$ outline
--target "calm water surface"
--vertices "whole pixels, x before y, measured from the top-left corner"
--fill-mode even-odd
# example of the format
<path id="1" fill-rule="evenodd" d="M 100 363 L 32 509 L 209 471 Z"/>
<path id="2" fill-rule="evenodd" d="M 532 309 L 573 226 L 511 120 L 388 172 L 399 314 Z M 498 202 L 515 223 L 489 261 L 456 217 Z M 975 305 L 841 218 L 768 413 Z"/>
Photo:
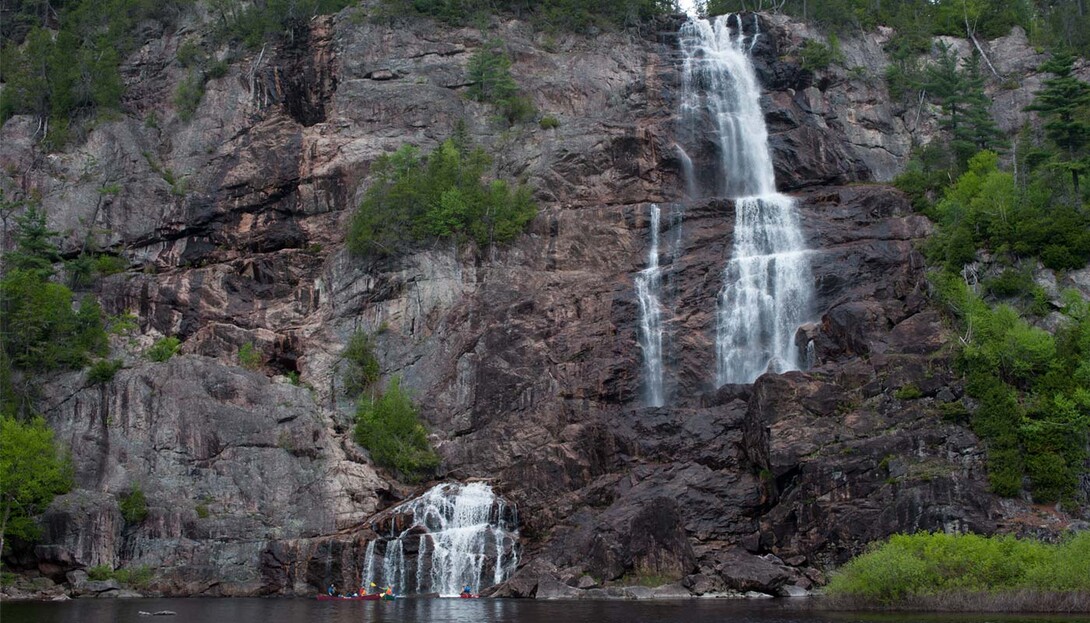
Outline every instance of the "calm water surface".
<path id="1" fill-rule="evenodd" d="M 687 600 L 663 602 L 486 600 L 426 599 L 391 602 L 323 602 L 301 599 L 208 598 L 188 599 L 78 600 L 55 603 L 0 603 L 0 623 L 177 623 L 206 622 L 241 623 L 417 623 L 796 623 L 1090 623 L 1090 616 L 871 614 L 813 612 L 802 603 L 786 601 L 756 603 L 721 600 Z M 172 609 L 178 615 L 166 617 L 141 616 L 140 611 L 152 612 Z"/>

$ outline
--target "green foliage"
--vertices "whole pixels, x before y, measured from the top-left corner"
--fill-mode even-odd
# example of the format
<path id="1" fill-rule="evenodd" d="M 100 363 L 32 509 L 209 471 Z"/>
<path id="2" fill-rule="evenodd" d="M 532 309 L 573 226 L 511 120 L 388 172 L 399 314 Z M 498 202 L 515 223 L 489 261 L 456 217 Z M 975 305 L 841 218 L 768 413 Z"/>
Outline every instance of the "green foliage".
<path id="1" fill-rule="evenodd" d="M 6 536 L 15 536 L 24 539 L 34 539 L 39 532 L 33 518 L 45 510 L 55 496 L 67 492 L 72 486 L 71 465 L 67 458 L 61 456 L 55 444 L 53 432 L 40 417 L 23 422 L 5 414 L 0 414 L 0 550 Z"/>
<path id="2" fill-rule="evenodd" d="M 204 82 L 201 76 L 194 71 L 190 71 L 185 78 L 180 81 L 176 89 L 173 101 L 179 117 L 184 121 L 191 120 L 197 109 L 203 97 L 204 91 Z"/>
<path id="3" fill-rule="evenodd" d="M 256 370 L 261 367 L 263 360 L 262 356 L 259 350 L 255 348 L 254 343 L 246 343 L 239 349 L 238 356 L 239 362 L 241 366 L 249 370 Z"/>
<path id="4" fill-rule="evenodd" d="M 19 3 L 13 10 L 12 20 L 17 26 L 5 30 L 0 59 L 5 87 L 0 94 L 0 123 L 14 114 L 31 114 L 48 121 L 46 142 L 55 147 L 62 145 L 70 136 L 70 120 L 119 111 L 123 85 L 118 68 L 121 58 L 144 43 L 133 36 L 139 32 L 138 24 L 149 20 L 171 24 L 191 0 L 71 0 L 63 3 Z M 49 10 L 37 10 L 42 5 L 49 6 Z M 5 10 L 5 23 L 10 14 Z"/>
<path id="5" fill-rule="evenodd" d="M 112 578 L 113 570 L 109 565 L 97 565 L 87 569 L 88 579 L 92 581 L 104 581 Z"/>
<path id="6" fill-rule="evenodd" d="M 966 392 L 980 404 L 971 419 L 974 430 L 987 442 L 989 478 L 993 490 L 1001 495 L 1016 496 L 1023 488 L 1023 478 L 1027 475 L 1034 498 L 1040 502 L 1073 501 L 1078 494 L 1078 480 L 1084 469 L 1086 437 L 1090 424 L 1090 315 L 1083 300 L 1071 300 L 1067 323 L 1053 335 L 1026 323 L 1013 308 L 1006 306 L 991 307 L 969 289 L 958 276 L 947 273 L 931 276 L 939 299 L 960 318 L 967 334 L 957 360 L 958 369 L 966 376 Z"/>
<path id="7" fill-rule="evenodd" d="M 239 42 L 252 49 L 260 48 L 264 43 L 277 42 L 293 43 L 298 39 L 305 37 L 307 24 L 316 16 L 335 13 L 352 4 L 352 0 L 267 0 L 247 6 L 234 0 L 210 0 L 209 7 L 216 19 L 219 33 L 222 38 Z"/>
<path id="8" fill-rule="evenodd" d="M 948 593 L 1010 591 L 1024 589 L 1046 591 L 1084 591 L 1090 589 L 1090 533 L 1083 532 L 1055 545 L 1007 536 L 954 535 L 938 533 L 920 533 L 912 535 L 894 535 L 887 542 L 873 545 L 867 553 L 853 559 L 832 576 L 827 590 L 830 594 L 856 596 L 891 605 L 907 597 Z"/>
<path id="9" fill-rule="evenodd" d="M 974 259 L 976 249 L 985 248 L 997 253 L 1029 258 L 1038 257 L 1048 268 L 1061 269 L 1079 268 L 1090 259 L 1090 215 L 1062 202 L 1054 202 L 1052 193 L 1055 186 L 1047 176 L 1036 179 L 1024 188 L 1016 186 L 1013 175 L 999 170 L 997 155 L 984 151 L 970 159 L 968 170 L 946 189 L 943 199 L 926 213 L 941 225 L 941 230 L 929 247 L 931 261 L 944 264 L 947 270 L 955 272 Z"/>
<path id="10" fill-rule="evenodd" d="M 834 62 L 842 62 L 842 54 L 839 48 L 839 41 L 836 35 L 832 33 L 827 44 L 813 39 L 807 40 L 799 52 L 800 61 L 803 68 L 811 71 L 825 69 Z"/>
<path id="11" fill-rule="evenodd" d="M 558 128 L 560 124 L 558 120 L 552 116 L 543 116 L 539 121 L 539 126 L 541 129 L 548 130 Z"/>
<path id="12" fill-rule="evenodd" d="M 656 15 L 673 12 L 677 9 L 673 0 L 540 0 L 530 3 L 525 0 L 383 0 L 381 15 L 387 18 L 417 14 L 429 15 L 450 24 L 463 25 L 480 21 L 497 12 L 504 12 L 530 21 L 540 28 L 551 31 L 559 30 L 582 31 L 592 27 L 605 28 L 638 28 Z"/>
<path id="13" fill-rule="evenodd" d="M 439 465 L 439 458 L 431 448 L 427 438 L 427 432 L 419 420 L 416 409 L 407 393 L 400 388 L 400 378 L 394 378 L 383 393 L 375 399 L 362 399 L 357 410 L 355 430 L 356 441 L 369 450 L 376 464 L 393 469 L 409 480 L 419 479 L 433 471 Z"/>
<path id="14" fill-rule="evenodd" d="M 897 389 L 894 394 L 898 400 L 908 400 L 917 399 L 922 396 L 922 392 L 916 385 L 909 383 Z"/>
<path id="15" fill-rule="evenodd" d="M 920 90 L 941 106 L 944 115 L 939 125 L 945 132 L 946 143 L 941 146 L 950 151 L 950 161 L 955 172 L 963 171 L 969 158 L 980 150 L 993 150 L 1002 147 L 1004 143 L 1002 133 L 991 117 L 989 109 L 990 99 L 984 94 L 984 78 L 980 69 L 980 57 L 975 52 L 967 61 L 964 68 L 960 68 L 957 56 L 948 48 L 940 44 L 938 61 L 912 77 L 911 90 Z"/>
<path id="16" fill-rule="evenodd" d="M 468 79 L 471 83 L 467 91 L 468 96 L 477 101 L 488 103 L 497 107 L 510 124 L 528 120 L 535 115 L 536 111 L 530 99 L 519 93 L 518 87 L 510 73 L 511 62 L 503 48 L 503 42 L 497 39 L 492 39 L 470 57 L 467 68 Z"/>
<path id="17" fill-rule="evenodd" d="M 129 491 L 129 492 L 119 497 L 119 509 L 125 521 L 130 524 L 136 524 L 140 523 L 147 517 L 148 513 L 146 498 L 142 490 L 139 486 L 134 484 Z"/>
<path id="18" fill-rule="evenodd" d="M 104 355 L 107 349 L 107 340 L 100 307 L 92 297 L 84 297 L 77 309 L 73 309 L 73 293 L 66 286 L 49 281 L 53 273 L 52 263 L 60 257 L 50 239 L 56 233 L 46 229 L 44 213 L 32 205 L 23 216 L 16 219 L 15 250 L 5 255 L 6 272 L 0 280 L 0 338 L 7 362 L 22 370 L 41 371 L 83 367 L 91 354 Z"/>
<path id="19" fill-rule="evenodd" d="M 502 179 L 485 182 L 482 178 L 491 162 L 482 149 L 472 149 L 448 139 L 423 159 L 416 148 L 406 145 L 393 154 L 380 157 L 372 167 L 374 180 L 352 220 L 348 237 L 348 249 L 357 255 L 382 256 L 397 254 L 414 241 L 450 237 L 473 239 L 481 248 L 493 243 L 504 244 L 519 235 L 534 217 L 536 210 L 528 188 L 521 186 L 513 190 Z"/>
<path id="20" fill-rule="evenodd" d="M 123 366 L 122 360 L 104 360 L 96 361 L 89 369 L 87 375 L 87 379 L 89 383 L 95 385 L 104 384 L 112 381 L 116 374 Z"/>
<path id="21" fill-rule="evenodd" d="M 181 342 L 177 337 L 169 336 L 157 340 L 148 350 L 146 354 L 149 359 L 156 362 L 165 362 L 178 352 Z"/>
<path id="22" fill-rule="evenodd" d="M 1041 117 L 1045 119 L 1045 134 L 1060 151 L 1052 157 L 1060 167 L 1070 171 L 1072 179 L 1076 201 L 1081 199 L 1079 179 L 1080 174 L 1090 169 L 1090 83 L 1083 82 L 1073 75 L 1074 56 L 1060 53 L 1040 66 L 1040 71 L 1050 73 L 1054 76 L 1044 81 L 1043 89 L 1038 93 L 1033 103 L 1025 109 L 1039 112 Z"/>
<path id="23" fill-rule="evenodd" d="M 109 565 L 99 565 L 87 569 L 88 579 L 95 581 L 116 580 L 122 585 L 139 589 L 143 589 L 149 586 L 151 581 L 154 577 L 154 573 L 150 567 L 143 566 L 113 570 Z"/>
<path id="24" fill-rule="evenodd" d="M 378 380 L 381 373 L 380 364 L 373 350 L 372 340 L 365 332 L 357 331 L 352 336 L 342 352 L 341 357 L 344 362 L 345 366 L 342 378 L 346 395 L 353 397 L 358 397 L 373 387 Z"/>
<path id="25" fill-rule="evenodd" d="M 124 258 L 119 256 L 107 254 L 99 254 L 93 261 L 93 269 L 99 276 L 107 276 L 119 273 L 124 271 L 129 267 L 129 262 Z"/>
<path id="26" fill-rule="evenodd" d="M 468 95 L 477 101 L 496 103 L 513 96 L 517 93 L 518 87 L 510 73 L 511 62 L 503 48 L 503 42 L 497 39 L 487 41 L 484 46 L 472 55 L 467 66 L 467 73 L 471 84 L 467 91 Z"/>
<path id="27" fill-rule="evenodd" d="M 50 240 L 59 234 L 47 228 L 45 213 L 34 203 L 28 205 L 23 215 L 16 217 L 15 250 L 6 253 L 4 257 L 8 270 L 17 270 L 47 278 L 53 274 L 53 264 L 60 259 L 57 248 Z"/>

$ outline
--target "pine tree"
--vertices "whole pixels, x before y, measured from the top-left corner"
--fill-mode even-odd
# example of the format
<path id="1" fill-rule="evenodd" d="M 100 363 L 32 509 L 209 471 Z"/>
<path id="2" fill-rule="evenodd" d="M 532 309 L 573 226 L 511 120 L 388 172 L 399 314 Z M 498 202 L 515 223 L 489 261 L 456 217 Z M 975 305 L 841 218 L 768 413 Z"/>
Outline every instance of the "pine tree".
<path id="1" fill-rule="evenodd" d="M 1074 57 L 1069 54 L 1055 54 L 1051 59 L 1040 66 L 1040 71 L 1051 73 L 1053 77 L 1044 82 L 1044 88 L 1038 94 L 1034 102 L 1024 110 L 1038 112 L 1045 120 L 1045 135 L 1064 152 L 1061 165 L 1071 172 L 1076 197 L 1080 196 L 1079 179 L 1080 173 L 1088 168 L 1088 149 L 1090 145 L 1090 83 L 1080 81 L 1073 74 Z"/>
<path id="2" fill-rule="evenodd" d="M 964 102 L 965 106 L 962 122 L 955 132 L 953 137 L 954 147 L 959 163 L 965 163 L 974 154 L 983 150 L 995 151 L 1004 146 L 1003 134 L 994 121 L 988 107 L 989 100 L 984 92 L 984 77 L 980 70 L 980 56 L 974 53 L 967 62 L 965 69 L 961 74 L 964 87 Z"/>
<path id="3" fill-rule="evenodd" d="M 958 143 L 959 137 L 964 137 L 965 115 L 971 100 L 965 75 L 959 70 L 957 56 L 947 47 L 940 45 L 938 61 L 926 69 L 924 87 L 928 94 L 938 102 L 943 111 L 943 118 L 940 123 L 940 127 L 947 132 L 952 141 L 955 152 L 959 152 L 959 163 L 963 163 L 967 160 L 968 154 L 962 159 Z"/>
<path id="4" fill-rule="evenodd" d="M 34 273 L 44 280 L 53 274 L 52 264 L 60 259 L 57 247 L 49 240 L 59 233 L 48 229 L 44 211 L 32 203 L 23 215 L 16 217 L 17 229 L 15 233 L 16 250 L 6 253 L 4 257 L 7 270 L 16 269 Z"/>

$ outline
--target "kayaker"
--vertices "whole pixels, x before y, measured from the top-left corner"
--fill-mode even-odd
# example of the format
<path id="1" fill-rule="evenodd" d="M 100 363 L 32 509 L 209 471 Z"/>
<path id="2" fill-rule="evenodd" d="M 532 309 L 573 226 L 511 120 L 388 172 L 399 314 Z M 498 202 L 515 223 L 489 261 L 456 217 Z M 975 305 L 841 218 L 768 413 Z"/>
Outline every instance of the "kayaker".
<path id="1" fill-rule="evenodd" d="M 461 594 L 463 597 L 471 597 L 472 595 L 472 591 L 470 586 L 466 585 L 463 589 L 463 590 Z"/>
<path id="2" fill-rule="evenodd" d="M 327 590 L 327 594 L 330 596 L 334 596 L 336 591 L 335 589 L 335 585 L 334 584 L 330 584 Z"/>

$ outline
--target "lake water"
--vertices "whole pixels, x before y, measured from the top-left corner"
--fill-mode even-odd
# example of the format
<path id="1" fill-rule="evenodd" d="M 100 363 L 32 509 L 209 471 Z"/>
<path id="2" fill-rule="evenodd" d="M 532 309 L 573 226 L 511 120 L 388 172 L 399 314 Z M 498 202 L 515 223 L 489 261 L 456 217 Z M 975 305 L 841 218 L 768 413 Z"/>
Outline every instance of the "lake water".
<path id="1" fill-rule="evenodd" d="M 571 601 L 416 599 L 393 602 L 321 602 L 306 599 L 214 598 L 182 599 L 80 600 L 52 603 L 0 603 L 0 622 L 5 623 L 183 623 L 202 622 L 247 623 L 535 623 L 1058 623 L 1090 623 L 1090 616 L 875 614 L 814 612 L 801 599 L 764 602 L 725 600 L 691 600 L 644 602 L 622 601 Z M 140 616 L 140 611 L 153 612 L 162 610 L 176 611 L 177 616 Z"/>

